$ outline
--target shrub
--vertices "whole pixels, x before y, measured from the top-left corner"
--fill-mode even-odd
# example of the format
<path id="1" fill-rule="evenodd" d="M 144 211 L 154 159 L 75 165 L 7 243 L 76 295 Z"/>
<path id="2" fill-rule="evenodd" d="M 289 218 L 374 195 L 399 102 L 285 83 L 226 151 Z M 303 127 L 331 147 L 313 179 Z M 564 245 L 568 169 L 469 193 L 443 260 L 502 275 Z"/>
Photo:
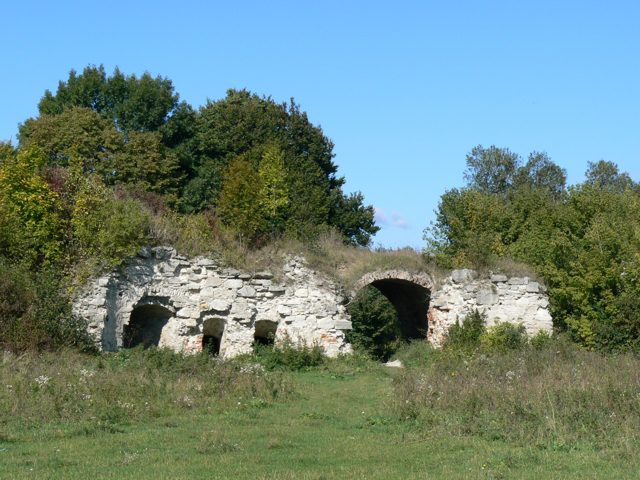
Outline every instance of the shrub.
<path id="1" fill-rule="evenodd" d="M 64 293 L 60 278 L 50 270 L 30 271 L 21 265 L 9 265 L 0 259 L 0 347 L 4 350 L 18 353 L 30 350 L 38 350 L 75 346 L 84 349 L 91 349 L 93 344 L 87 333 L 85 321 L 72 316 L 70 300 Z"/>
<path id="2" fill-rule="evenodd" d="M 482 313 L 477 310 L 474 310 L 466 315 L 461 325 L 457 319 L 455 324 L 451 326 L 444 336 L 443 347 L 446 350 L 469 354 L 477 350 L 480 346 L 482 336 L 486 334 L 486 314 Z"/>
<path id="3" fill-rule="evenodd" d="M 266 345 L 254 344 L 254 350 L 253 359 L 269 370 L 287 370 L 300 371 L 319 366 L 324 362 L 325 356 L 321 347 L 316 344 L 310 347 L 303 342 L 293 343 L 290 338 L 286 338 L 273 345 Z"/>
<path id="4" fill-rule="evenodd" d="M 358 292 L 355 299 L 351 301 L 347 308 L 352 320 L 353 329 L 347 332 L 347 341 L 357 348 L 365 352 L 373 358 L 387 361 L 402 343 L 402 339 L 396 311 L 394 307 L 381 292 L 374 287 L 368 286 Z"/>
<path id="5" fill-rule="evenodd" d="M 495 326 L 489 327 L 488 331 L 481 337 L 481 346 L 484 353 L 493 353 L 495 352 L 504 353 L 508 351 L 515 351 L 524 349 L 527 345 L 528 341 L 528 337 L 526 329 L 522 323 L 516 324 L 508 322 L 498 322 Z"/>

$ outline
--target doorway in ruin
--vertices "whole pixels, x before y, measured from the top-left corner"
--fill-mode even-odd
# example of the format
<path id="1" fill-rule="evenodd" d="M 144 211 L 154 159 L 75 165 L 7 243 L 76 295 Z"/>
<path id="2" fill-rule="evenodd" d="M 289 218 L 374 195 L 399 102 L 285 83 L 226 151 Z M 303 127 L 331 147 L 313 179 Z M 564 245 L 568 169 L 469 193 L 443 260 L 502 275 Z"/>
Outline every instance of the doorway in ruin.
<path id="1" fill-rule="evenodd" d="M 205 318 L 203 325 L 203 334 L 202 345 L 203 351 L 207 352 L 212 355 L 219 355 L 222 339 L 224 332 L 224 319 L 216 317 L 212 318 Z"/>
<path id="2" fill-rule="evenodd" d="M 127 348 L 132 348 L 142 344 L 145 349 L 154 346 L 158 346 L 160 341 L 163 329 L 173 315 L 171 311 L 162 306 L 154 304 L 147 304 L 134 308 L 131 313 L 129 323 L 124 326 L 122 347 Z"/>
<path id="3" fill-rule="evenodd" d="M 358 290 L 356 295 L 347 308 L 352 320 L 353 330 L 347 332 L 347 340 L 355 346 L 360 347 L 374 357 L 384 361 L 388 360 L 402 344 L 414 340 L 427 338 L 429 326 L 428 319 L 428 313 L 430 297 L 430 289 L 416 283 L 407 280 L 392 278 L 386 278 L 370 282 Z"/>
<path id="4" fill-rule="evenodd" d="M 261 345 L 266 346 L 274 344 L 278 323 L 274 321 L 266 320 L 258 320 L 255 322 L 254 339 L 254 345 Z"/>

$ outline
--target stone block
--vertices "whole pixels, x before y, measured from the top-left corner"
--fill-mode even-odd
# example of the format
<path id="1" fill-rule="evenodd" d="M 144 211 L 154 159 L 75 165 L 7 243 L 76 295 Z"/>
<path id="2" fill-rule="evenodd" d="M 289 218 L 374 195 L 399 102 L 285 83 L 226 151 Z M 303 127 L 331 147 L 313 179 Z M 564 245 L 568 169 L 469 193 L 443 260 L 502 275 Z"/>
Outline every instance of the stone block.
<path id="1" fill-rule="evenodd" d="M 231 307 L 231 303 L 225 300 L 218 299 L 213 301 L 209 304 L 209 308 L 215 311 L 220 312 L 224 312 L 228 311 Z"/>
<path id="2" fill-rule="evenodd" d="M 242 287 L 243 285 L 243 281 L 238 279 L 229 279 L 231 280 L 227 280 L 224 282 L 224 286 L 229 289 L 238 289 Z"/>
<path id="3" fill-rule="evenodd" d="M 238 290 L 238 295 L 242 297 L 251 298 L 252 298 L 256 296 L 256 290 L 252 287 L 248 286 L 244 286 Z"/>
<path id="4" fill-rule="evenodd" d="M 284 305 L 279 305 L 276 310 L 278 314 L 285 316 L 287 316 L 291 315 L 291 309 L 288 307 Z"/>
<path id="5" fill-rule="evenodd" d="M 265 271 L 260 271 L 262 272 L 257 272 L 254 276 L 255 279 L 260 279 L 269 280 L 273 278 L 273 274 L 270 273 Z"/>
<path id="6" fill-rule="evenodd" d="M 509 279 L 507 283 L 510 285 L 523 285 L 524 283 L 524 282 L 523 278 L 517 277 L 513 277 Z"/>
<path id="7" fill-rule="evenodd" d="M 204 258 L 198 260 L 197 263 L 198 266 L 207 267 L 217 266 L 216 265 L 216 264 L 213 260 Z"/>
<path id="8" fill-rule="evenodd" d="M 200 292 L 200 296 L 201 298 L 208 297 L 213 297 L 214 295 L 214 288 L 210 287 L 204 287 Z"/>
<path id="9" fill-rule="evenodd" d="M 89 303 L 90 305 L 95 306 L 102 306 L 106 304 L 106 298 L 102 297 L 95 297 L 97 298 L 93 298 Z"/>
<path id="10" fill-rule="evenodd" d="M 509 281 L 506 275 L 491 275 L 491 282 L 496 283 L 501 283 Z"/>
<path id="11" fill-rule="evenodd" d="M 451 276 L 453 282 L 458 284 L 462 283 L 466 283 L 471 281 L 477 278 L 477 274 L 474 270 L 468 269 L 462 269 L 458 270 L 453 270 Z"/>
<path id="12" fill-rule="evenodd" d="M 532 293 L 538 293 L 539 291 L 539 284 L 536 282 L 529 282 L 527 285 L 526 291 Z"/>
<path id="13" fill-rule="evenodd" d="M 305 298 L 308 297 L 309 293 L 309 292 L 307 288 L 301 288 L 296 290 L 294 295 L 297 297 L 301 298 Z"/>
<path id="14" fill-rule="evenodd" d="M 499 297 L 498 293 L 493 291 L 489 289 L 479 291 L 476 297 L 476 301 L 478 305 L 493 305 L 499 302 Z"/>
<path id="15" fill-rule="evenodd" d="M 335 328 L 341 330 L 349 330 L 353 328 L 352 326 L 352 322 L 347 320 L 340 319 L 335 321 Z"/>
<path id="16" fill-rule="evenodd" d="M 205 287 L 211 287 L 215 288 L 220 286 L 222 285 L 222 281 L 223 280 L 218 277 L 208 277 L 204 284 Z"/>
<path id="17" fill-rule="evenodd" d="M 189 318 L 191 317 L 192 309 L 188 307 L 186 307 L 181 309 L 176 313 L 176 315 L 177 317 L 182 318 Z"/>
<path id="18" fill-rule="evenodd" d="M 285 288 L 284 286 L 274 285 L 271 286 L 270 285 L 268 291 L 275 294 L 279 294 L 284 293 L 286 289 Z"/>

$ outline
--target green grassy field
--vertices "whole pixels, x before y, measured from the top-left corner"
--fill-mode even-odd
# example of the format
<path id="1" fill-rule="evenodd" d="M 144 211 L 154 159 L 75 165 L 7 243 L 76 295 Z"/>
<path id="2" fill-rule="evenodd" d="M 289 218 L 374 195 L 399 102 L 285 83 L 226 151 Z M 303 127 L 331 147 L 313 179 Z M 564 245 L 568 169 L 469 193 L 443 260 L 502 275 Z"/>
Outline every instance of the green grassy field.
<path id="1" fill-rule="evenodd" d="M 108 479 L 133 478 L 174 479 L 213 478 L 289 479 L 488 478 L 640 478 L 640 458 L 637 438 L 626 438 L 614 448 L 598 446 L 597 442 L 541 444 L 488 439 L 477 435 L 453 435 L 440 428 L 429 428 L 418 421 L 403 421 L 390 413 L 394 378 L 405 374 L 390 368 L 371 365 L 365 368 L 340 367 L 289 374 L 295 393 L 276 401 L 256 403 L 239 398 L 224 402 L 216 408 L 206 407 L 206 402 L 187 408 L 163 409 L 161 414 L 136 417 L 105 428 L 89 428 L 91 417 L 51 422 L 30 422 L 28 418 L 4 419 L 0 447 L 0 478 L 85 478 Z M 5 414 L 19 406 L 5 406 Z"/>

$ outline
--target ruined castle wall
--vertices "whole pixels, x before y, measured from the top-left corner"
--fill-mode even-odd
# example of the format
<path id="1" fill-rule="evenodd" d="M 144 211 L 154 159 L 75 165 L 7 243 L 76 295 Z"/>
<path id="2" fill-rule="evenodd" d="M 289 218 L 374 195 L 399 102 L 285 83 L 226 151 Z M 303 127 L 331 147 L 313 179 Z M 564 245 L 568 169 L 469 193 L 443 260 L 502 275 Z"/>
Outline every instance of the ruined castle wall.
<path id="1" fill-rule="evenodd" d="M 476 280 L 477 274 L 472 270 L 453 270 L 451 277 L 445 279 L 437 290 L 432 292 L 429 311 L 429 339 L 436 345 L 441 345 L 445 331 L 458 320 L 462 321 L 466 314 L 476 309 L 487 315 L 487 326 L 492 326 L 499 322 L 523 323 L 530 337 L 541 330 L 551 332 L 553 325 L 549 307 L 549 302 L 544 285 L 530 280 L 528 277 L 509 277 L 505 275 L 492 275 L 490 279 Z"/>
<path id="2" fill-rule="evenodd" d="M 308 268 L 303 258 L 291 257 L 284 266 L 284 282 L 278 283 L 270 272 L 248 273 L 221 267 L 213 260 L 204 258 L 189 260 L 170 247 L 143 248 L 139 255 L 92 282 L 74 302 L 74 313 L 89 321 L 89 330 L 101 349 L 109 351 L 132 346 L 131 340 L 151 339 L 152 344 L 169 347 L 177 351 L 200 351 L 203 347 L 203 339 L 216 338 L 221 356 L 228 357 L 251 352 L 255 336 L 265 337 L 271 331 L 277 342 L 286 338 L 309 345 L 319 344 L 329 356 L 352 352 L 344 333 L 353 327 L 345 306 L 348 300 L 341 286 L 325 276 Z M 405 295 L 395 298 L 397 310 L 413 317 L 403 321 L 424 324 L 427 337 L 436 346 L 440 345 L 447 329 L 474 309 L 486 313 L 489 327 L 499 321 L 522 322 L 531 336 L 540 330 L 551 331 L 552 325 L 548 298 L 542 285 L 527 278 L 498 275 L 480 281 L 472 270 L 455 270 L 437 286 L 428 275 L 394 271 L 370 272 L 356 284 L 356 289 L 391 281 L 395 289 L 406 289 Z M 426 308 L 406 308 L 402 303 L 428 302 Z M 415 320 L 416 315 L 427 318 Z"/>
<path id="3" fill-rule="evenodd" d="M 265 272 L 250 274 L 218 266 L 215 261 L 202 258 L 190 261 L 170 247 L 144 248 L 139 255 L 122 266 L 93 281 L 74 302 L 74 312 L 89 321 L 89 328 L 101 349 L 114 350 L 127 346 L 127 331 L 134 309 L 148 305 L 165 312 L 168 320 L 162 325 L 158 345 L 169 347 L 177 351 L 196 351 L 201 349 L 203 336 L 220 330 L 220 355 L 228 357 L 251 352 L 257 325 L 275 325 L 275 341 L 288 337 L 295 342 L 301 340 L 309 345 L 317 343 L 331 356 L 352 351 L 343 333 L 352 327 L 344 307 L 345 299 L 341 290 L 331 281 L 305 267 L 303 258 L 293 258 L 284 266 L 286 282 L 282 284 L 275 282 L 272 274 Z"/>

